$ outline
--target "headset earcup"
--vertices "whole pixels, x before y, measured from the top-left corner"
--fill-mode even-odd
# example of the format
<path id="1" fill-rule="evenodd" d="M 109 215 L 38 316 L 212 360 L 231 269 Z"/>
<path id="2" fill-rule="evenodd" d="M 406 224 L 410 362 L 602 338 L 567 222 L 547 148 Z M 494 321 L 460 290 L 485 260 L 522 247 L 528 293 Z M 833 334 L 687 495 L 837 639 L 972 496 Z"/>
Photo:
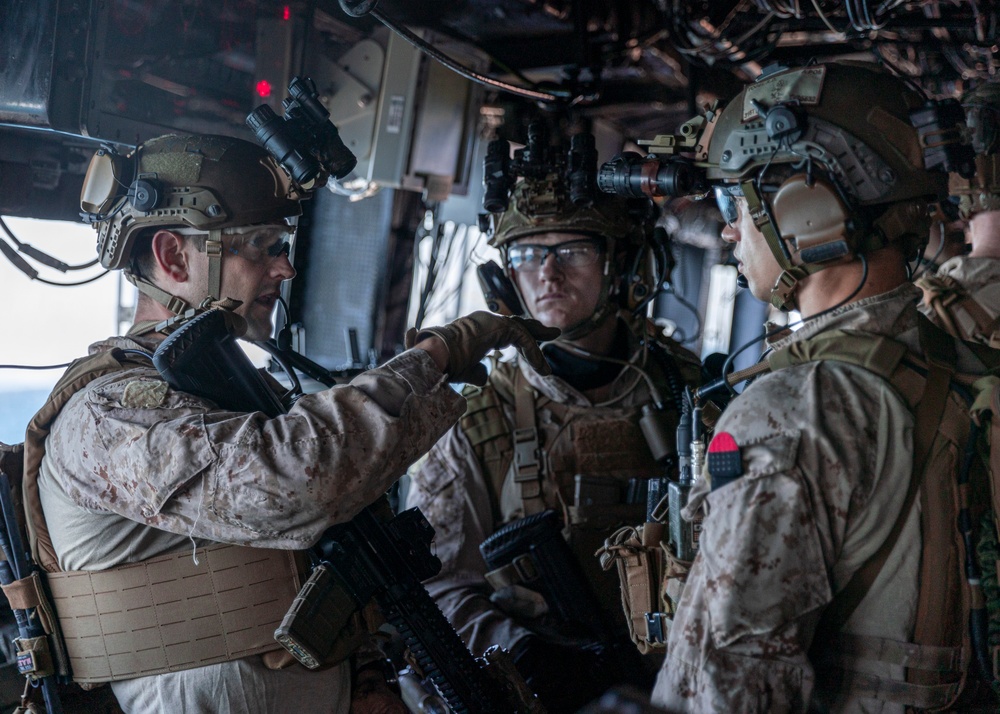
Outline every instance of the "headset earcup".
<path id="1" fill-rule="evenodd" d="M 128 193 L 129 201 L 135 210 L 145 212 L 151 211 L 159 204 L 161 196 L 161 189 L 159 183 L 151 179 L 137 179 L 131 186 Z"/>
<path id="2" fill-rule="evenodd" d="M 791 253 L 795 264 L 824 262 L 850 254 L 854 247 L 848 232 L 847 224 L 849 213 L 835 187 L 820 178 L 809 182 L 805 174 L 797 174 L 784 182 L 771 201 L 771 210 L 779 232 Z"/>

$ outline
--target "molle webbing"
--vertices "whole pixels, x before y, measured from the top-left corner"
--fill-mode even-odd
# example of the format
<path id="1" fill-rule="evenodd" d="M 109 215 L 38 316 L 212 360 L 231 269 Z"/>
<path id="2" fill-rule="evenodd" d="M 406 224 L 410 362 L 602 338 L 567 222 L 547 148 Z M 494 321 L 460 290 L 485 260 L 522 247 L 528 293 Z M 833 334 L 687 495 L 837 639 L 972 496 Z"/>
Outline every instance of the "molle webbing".
<path id="1" fill-rule="evenodd" d="M 197 549 L 197 566 L 189 550 L 107 570 L 49 573 L 47 578 L 73 672 L 73 681 L 87 683 L 113 681 L 189 669 L 280 649 L 273 635 L 300 587 L 294 552 L 218 545 Z"/>
<path id="2" fill-rule="evenodd" d="M 515 376 L 515 415 L 516 427 L 513 433 L 514 463 L 514 480 L 519 488 L 525 516 L 541 513 L 545 508 L 542 480 L 546 472 L 545 455 L 541 447 L 537 425 L 537 415 L 535 403 L 536 394 L 534 389 L 523 376 L 519 369 Z"/>
<path id="3" fill-rule="evenodd" d="M 956 698 L 961 690 L 961 682 L 923 685 L 888 679 L 852 670 L 852 665 L 859 660 L 874 661 L 926 672 L 953 672 L 962 670 L 966 656 L 965 649 L 952 647 L 938 647 L 898 642 L 878 637 L 839 633 L 823 642 L 825 652 L 814 658 L 818 677 L 825 691 L 850 691 L 853 696 L 868 698 L 924 709 L 937 709 L 946 706 Z"/>
<path id="4" fill-rule="evenodd" d="M 466 387 L 463 393 L 467 401 L 466 412 L 460 420 L 460 428 L 467 437 L 483 468 L 490 487 L 489 491 L 494 518 L 498 519 L 502 517 L 499 499 L 505 477 L 513 459 L 511 437 L 512 427 L 506 417 L 502 404 L 513 396 L 506 391 L 512 386 L 500 375 L 499 366 L 495 364 L 489 383 L 484 388 Z"/>

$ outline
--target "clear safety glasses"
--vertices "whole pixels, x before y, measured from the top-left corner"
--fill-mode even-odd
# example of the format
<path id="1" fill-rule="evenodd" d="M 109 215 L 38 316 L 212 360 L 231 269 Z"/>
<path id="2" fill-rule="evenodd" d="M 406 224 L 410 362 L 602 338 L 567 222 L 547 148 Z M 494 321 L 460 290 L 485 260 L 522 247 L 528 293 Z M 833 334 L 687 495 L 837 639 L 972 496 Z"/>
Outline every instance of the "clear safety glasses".
<path id="1" fill-rule="evenodd" d="M 739 199 L 745 199 L 745 195 L 741 184 L 736 183 L 732 184 L 718 184 L 713 187 L 713 193 L 723 219 L 729 226 L 734 227 L 739 219 Z M 768 184 L 763 185 L 755 183 L 756 189 L 761 196 L 773 194 L 779 190 L 779 186 Z M 771 210 L 766 200 L 764 204 L 764 211 Z"/>
<path id="2" fill-rule="evenodd" d="M 744 197 L 742 187 L 738 184 L 721 184 L 713 186 L 713 191 L 715 198 L 723 219 L 730 227 L 735 226 L 739 218 L 739 211 L 736 199 Z"/>
<path id="3" fill-rule="evenodd" d="M 272 224 L 222 229 L 223 236 L 233 236 L 233 240 L 224 246 L 226 250 L 251 262 L 260 262 L 289 254 L 294 231 L 292 227 L 282 224 Z"/>
<path id="4" fill-rule="evenodd" d="M 524 272 L 531 272 L 538 271 L 550 254 L 554 255 L 557 263 L 564 268 L 576 268 L 588 266 L 597 262 L 603 251 L 603 242 L 596 238 L 588 238 L 565 242 L 550 246 L 526 244 L 516 244 L 508 247 L 507 254 L 509 264 L 512 269 Z"/>
<path id="5" fill-rule="evenodd" d="M 283 224 L 257 224 L 259 225 L 241 226 L 221 229 L 222 235 L 226 237 L 224 241 L 224 251 L 240 257 L 250 262 L 257 263 L 277 258 L 282 255 L 288 256 L 296 227 Z M 208 232 L 190 228 L 170 229 L 183 235 L 203 237 L 209 235 Z"/>

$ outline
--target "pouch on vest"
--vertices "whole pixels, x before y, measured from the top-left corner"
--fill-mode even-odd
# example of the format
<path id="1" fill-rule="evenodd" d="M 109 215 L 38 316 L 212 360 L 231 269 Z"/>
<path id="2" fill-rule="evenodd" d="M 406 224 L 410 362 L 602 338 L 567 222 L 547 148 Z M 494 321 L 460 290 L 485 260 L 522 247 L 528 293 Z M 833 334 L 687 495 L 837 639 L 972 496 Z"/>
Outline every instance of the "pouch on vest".
<path id="1" fill-rule="evenodd" d="M 668 634 L 691 562 L 677 560 L 664 540 L 665 528 L 662 523 L 648 522 L 634 527 L 630 526 L 622 527 L 610 536 L 596 554 L 605 570 L 617 568 L 621 589 L 622 603 L 630 638 L 641 654 L 665 653 Z"/>

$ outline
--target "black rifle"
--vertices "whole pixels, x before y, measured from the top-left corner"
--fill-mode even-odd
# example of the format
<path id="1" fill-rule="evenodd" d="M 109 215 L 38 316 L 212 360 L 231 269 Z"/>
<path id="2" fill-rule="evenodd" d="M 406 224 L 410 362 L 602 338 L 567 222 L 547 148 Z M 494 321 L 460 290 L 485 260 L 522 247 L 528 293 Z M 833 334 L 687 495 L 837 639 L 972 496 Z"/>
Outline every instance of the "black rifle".
<path id="1" fill-rule="evenodd" d="M 492 651 L 478 659 L 473 656 L 420 582 L 440 571 L 440 561 L 429 549 L 434 530 L 416 508 L 394 517 L 384 499 L 368 507 L 349 522 L 329 528 L 316 547 L 318 557 L 327 563 L 360 608 L 374 598 L 386 619 L 396 627 L 418 664 L 455 714 L 545 714 L 543 709 L 505 659 L 503 651 Z M 271 414 L 279 402 L 228 331 L 224 314 L 217 308 L 192 318 L 164 341 L 153 355 L 154 364 L 172 388 L 205 397 L 223 407 Z M 213 379 L 205 379 L 204 374 L 219 375 Z"/>
<path id="2" fill-rule="evenodd" d="M 0 547 L 5 558 L 0 564 L 0 584 L 9 585 L 15 581 L 31 577 L 36 569 L 30 555 L 24 548 L 20 533 L 20 526 L 16 519 L 10 481 L 6 472 L 0 466 L 0 508 L 2 512 L 3 526 L 0 530 Z M 31 679 L 37 669 L 55 668 L 57 674 L 60 669 L 58 646 L 53 644 L 43 629 L 39 616 L 34 609 L 24 610 L 12 608 L 19 636 L 16 642 L 18 671 Z M 55 675 L 36 677 L 40 685 L 47 714 L 61 714 L 63 710 L 56 687 Z M 21 643 L 40 639 L 41 648 L 37 651 L 21 652 Z"/>

